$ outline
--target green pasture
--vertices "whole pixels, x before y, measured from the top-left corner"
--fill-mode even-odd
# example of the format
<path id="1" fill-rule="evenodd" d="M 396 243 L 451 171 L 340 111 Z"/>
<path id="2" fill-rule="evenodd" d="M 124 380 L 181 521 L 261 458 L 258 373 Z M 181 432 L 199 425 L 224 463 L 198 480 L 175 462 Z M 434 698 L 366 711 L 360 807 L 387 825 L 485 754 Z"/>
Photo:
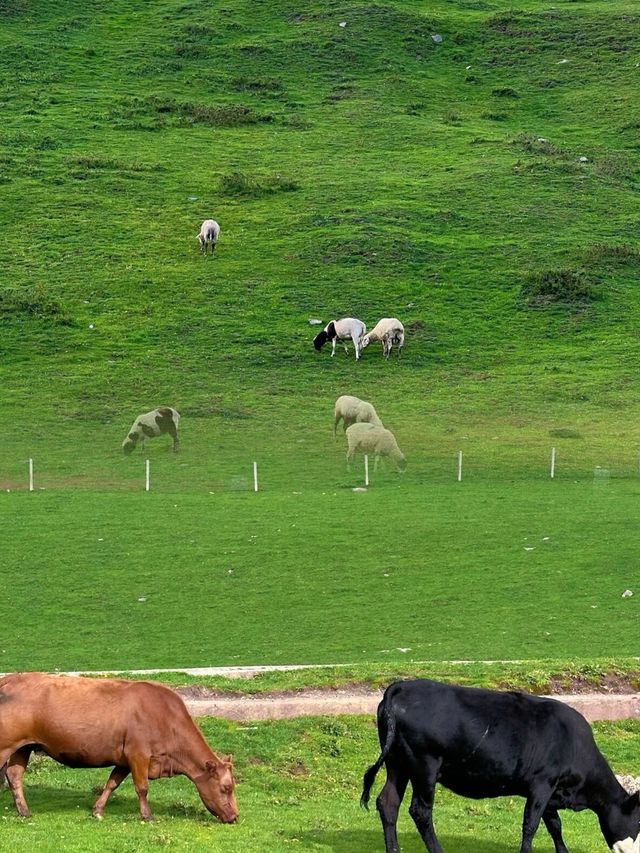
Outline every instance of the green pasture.
<path id="1" fill-rule="evenodd" d="M 0 669 L 115 669 L 246 664 L 342 663 L 561 658 L 594 659 L 638 656 L 638 596 L 621 597 L 637 577 L 636 563 L 640 484 L 633 480 L 540 481 L 419 483 L 386 471 L 366 493 L 352 491 L 345 477 L 326 488 L 248 492 L 166 493 L 69 489 L 31 493 L 0 493 L 3 528 L 3 611 L 15 616 L 4 621 Z"/>
<path id="2" fill-rule="evenodd" d="M 241 816 L 238 825 L 224 827 L 205 811 L 193 786 L 182 777 L 150 783 L 149 802 L 156 819 L 152 824 L 142 824 L 137 817 L 137 800 L 130 779 L 114 794 L 100 823 L 89 816 L 97 786 L 104 784 L 108 770 L 68 770 L 45 758 L 34 758 L 25 777 L 25 792 L 34 817 L 27 820 L 16 817 L 9 792 L 0 793 L 2 844 L 18 853 L 67 851 L 129 853 L 159 849 L 194 851 L 206 849 L 226 853 L 258 853 L 296 850 L 329 853 L 373 853 L 384 849 L 380 822 L 374 807 L 369 813 L 359 808 L 362 772 L 377 758 L 378 746 L 374 721 L 359 717 L 341 717 L 333 719 L 308 718 L 284 722 L 238 724 L 209 719 L 200 721 L 205 735 L 216 750 L 233 752 L 238 782 L 237 795 Z M 440 789 L 436 796 L 435 823 L 445 850 L 467 853 L 505 853 L 518 847 L 523 804 L 519 798 L 478 801 L 465 800 Z M 640 726 L 637 721 L 595 725 L 595 733 L 600 747 L 617 773 L 635 773 L 640 742 Z M 594 813 L 562 813 L 568 847 L 576 853 L 595 853 L 605 848 Z M 425 850 L 407 813 L 408 797 L 399 822 L 400 839 L 404 853 Z M 536 852 L 549 853 L 553 847 L 543 827 L 536 837 Z M 384 780 L 383 770 L 373 791 L 377 794 Z"/>

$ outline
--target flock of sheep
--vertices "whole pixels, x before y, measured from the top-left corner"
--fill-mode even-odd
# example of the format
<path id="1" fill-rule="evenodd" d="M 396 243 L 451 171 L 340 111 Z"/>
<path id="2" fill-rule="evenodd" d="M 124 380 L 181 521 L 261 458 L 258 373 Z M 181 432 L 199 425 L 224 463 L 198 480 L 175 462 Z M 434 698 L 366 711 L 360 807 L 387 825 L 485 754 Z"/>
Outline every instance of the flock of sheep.
<path id="1" fill-rule="evenodd" d="M 406 469 L 406 458 L 399 448 L 393 432 L 385 428 L 373 405 L 354 396 L 342 395 L 336 401 L 334 409 L 334 420 L 333 431 L 335 440 L 338 423 L 342 420 L 348 445 L 347 458 L 347 465 L 350 466 L 357 452 L 374 456 L 374 471 L 377 470 L 381 457 L 388 457 L 393 461 L 400 472 Z"/>
<path id="2" fill-rule="evenodd" d="M 407 460 L 399 448 L 392 432 L 384 427 L 372 404 L 350 395 L 342 395 L 335 402 L 333 432 L 335 441 L 337 424 L 342 420 L 348 444 L 347 463 L 349 468 L 357 452 L 374 456 L 374 470 L 377 470 L 381 457 L 388 457 L 394 462 L 398 470 L 405 470 Z M 358 319 L 348 317 L 330 321 L 314 340 L 314 348 L 319 352 L 325 343 L 331 342 L 334 357 L 337 343 L 341 341 L 348 354 L 346 341 L 351 340 L 354 344 L 356 361 L 360 359 L 362 350 L 371 343 L 382 342 L 383 357 L 388 359 L 392 349 L 396 345 L 398 359 L 404 344 L 404 325 L 396 318 L 382 318 L 367 335 L 365 323 Z M 179 449 L 178 429 L 180 416 L 176 409 L 169 407 L 159 407 L 136 418 L 122 444 L 122 449 L 127 456 L 140 444 L 142 448 L 146 439 L 168 434 L 172 439 L 174 453 Z M 214 219 L 207 219 L 202 224 L 197 238 L 203 253 L 214 255 L 215 247 L 220 235 L 220 226 Z"/>

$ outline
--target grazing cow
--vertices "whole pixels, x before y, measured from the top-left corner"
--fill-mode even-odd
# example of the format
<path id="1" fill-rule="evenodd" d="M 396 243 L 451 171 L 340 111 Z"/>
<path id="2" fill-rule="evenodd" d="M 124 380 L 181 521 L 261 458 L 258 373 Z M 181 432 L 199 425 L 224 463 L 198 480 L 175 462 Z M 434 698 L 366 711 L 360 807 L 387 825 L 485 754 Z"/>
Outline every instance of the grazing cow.
<path id="1" fill-rule="evenodd" d="M 219 238 L 220 230 L 219 224 L 215 220 L 209 219 L 203 222 L 199 233 L 197 237 L 201 249 L 206 256 L 207 252 L 207 246 L 210 246 L 212 257 L 214 254 L 215 246 Z"/>
<path id="2" fill-rule="evenodd" d="M 180 415 L 176 410 L 170 407 L 160 407 L 149 412 L 139 415 L 134 422 L 122 444 L 123 452 L 127 455 L 133 452 L 140 439 L 142 448 L 146 439 L 168 434 L 173 438 L 173 451 L 177 452 L 179 448 L 178 430 Z"/>
<path id="3" fill-rule="evenodd" d="M 220 758 L 209 746 L 191 718 L 182 699 L 167 687 L 156 683 L 50 675 L 42 673 L 19 673 L 0 678 L 0 767 L 6 764 L 6 776 L 19 815 L 28 817 L 30 813 L 24 796 L 22 778 L 32 750 L 39 749 L 60 763 L 70 767 L 115 767 L 93 808 L 93 815 L 101 819 L 109 796 L 131 772 L 142 817 L 145 821 L 153 819 L 147 800 L 148 780 L 181 774 L 187 776 L 195 785 L 206 808 L 224 823 L 236 822 L 238 812 L 234 792 L 233 768 L 230 756 Z"/>
<path id="4" fill-rule="evenodd" d="M 349 317 L 330 321 L 324 329 L 314 339 L 314 347 L 316 351 L 320 351 L 326 342 L 331 341 L 332 345 L 332 358 L 335 354 L 337 341 L 342 341 L 346 353 L 348 354 L 347 346 L 345 342 L 350 339 L 353 341 L 356 360 L 359 360 L 362 347 L 362 339 L 366 331 L 366 327 L 364 323 L 358 319 Z"/>
<path id="5" fill-rule="evenodd" d="M 399 853 L 396 825 L 399 808 L 408 783 L 412 785 L 410 813 L 429 853 L 444 853 L 435 833 L 432 813 L 436 781 L 461 796 L 477 799 L 500 796 L 526 797 L 520 853 L 530 853 L 534 835 L 542 818 L 558 853 L 568 853 L 563 840 L 558 809 L 591 809 L 597 814 L 604 840 L 615 853 L 638 853 L 640 845 L 640 794 L 628 794 L 618 781 L 595 743 L 589 724 L 577 711 L 559 701 L 513 691 L 503 692 L 449 685 L 427 680 L 396 682 L 388 687 L 378 708 L 378 730 L 382 754 L 364 775 L 361 805 L 367 806 L 372 785 L 381 766 L 386 764 L 387 780 L 377 800 L 387 853 Z"/>

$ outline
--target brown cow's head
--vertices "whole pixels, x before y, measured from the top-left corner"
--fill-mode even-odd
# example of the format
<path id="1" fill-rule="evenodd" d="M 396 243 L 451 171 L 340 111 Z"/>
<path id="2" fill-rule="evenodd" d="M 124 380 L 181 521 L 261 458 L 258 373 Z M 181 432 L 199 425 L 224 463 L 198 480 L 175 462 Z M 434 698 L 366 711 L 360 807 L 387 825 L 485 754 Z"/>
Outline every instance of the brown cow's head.
<path id="1" fill-rule="evenodd" d="M 205 807 L 223 823 L 232 823 L 236 821 L 239 814 L 234 792 L 235 784 L 233 773 L 232 756 L 219 757 L 215 755 L 213 759 L 205 761 L 205 772 L 194 780 Z"/>

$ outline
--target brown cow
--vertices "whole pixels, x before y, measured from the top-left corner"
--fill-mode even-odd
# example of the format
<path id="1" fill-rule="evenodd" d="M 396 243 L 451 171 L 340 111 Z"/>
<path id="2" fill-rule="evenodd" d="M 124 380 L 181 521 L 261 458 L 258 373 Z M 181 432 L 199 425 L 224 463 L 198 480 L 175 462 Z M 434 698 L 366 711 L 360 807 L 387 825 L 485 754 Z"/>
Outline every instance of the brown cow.
<path id="1" fill-rule="evenodd" d="M 138 797 L 142 820 L 153 820 L 147 800 L 148 779 L 184 774 L 194 783 L 206 808 L 224 823 L 234 822 L 238 818 L 231 756 L 221 758 L 212 751 L 190 716 L 182 699 L 167 687 L 155 683 L 108 679 L 96 679 L 38 673 L 19 673 L 0 678 L 0 769 L 7 762 L 6 775 L 19 816 L 30 816 L 23 790 L 22 779 L 32 751 L 37 748 L 62 764 L 71 767 L 115 767 L 93 808 L 93 816 L 101 818 L 110 795 L 131 772 Z"/>

